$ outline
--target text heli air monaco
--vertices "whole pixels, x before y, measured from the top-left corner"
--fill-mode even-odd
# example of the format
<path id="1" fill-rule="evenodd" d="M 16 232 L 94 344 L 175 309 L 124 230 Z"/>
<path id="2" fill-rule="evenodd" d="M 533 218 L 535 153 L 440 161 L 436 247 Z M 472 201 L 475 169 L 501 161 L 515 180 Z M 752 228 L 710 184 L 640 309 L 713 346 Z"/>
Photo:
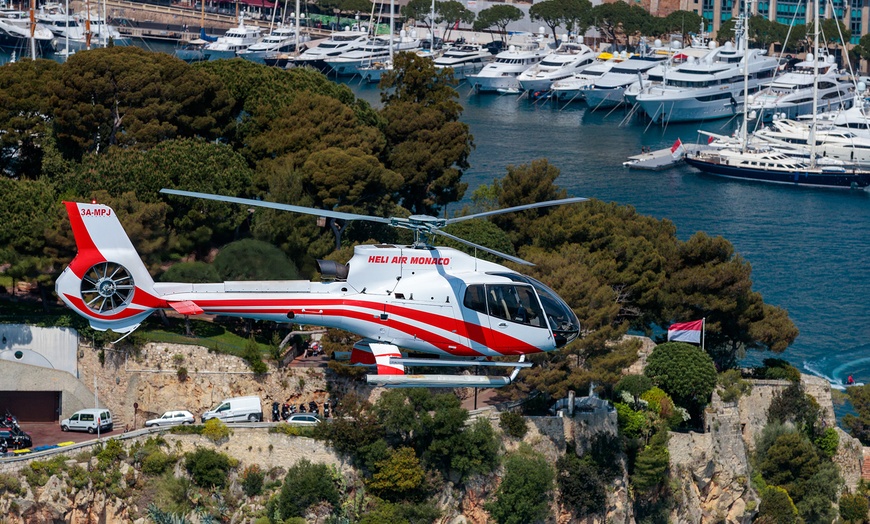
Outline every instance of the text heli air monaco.
<path id="1" fill-rule="evenodd" d="M 156 309 L 172 309 L 183 315 L 219 315 L 338 328 L 360 335 L 363 339 L 354 345 L 350 358 L 352 363 L 377 366 L 378 375 L 368 375 L 369 383 L 396 386 L 451 386 L 491 387 L 509 384 L 521 367 L 529 367 L 522 357 L 528 354 L 555 350 L 579 336 L 579 323 L 575 314 L 557 294 L 540 282 L 501 265 L 476 258 L 451 248 L 426 246 L 356 245 L 352 259 L 345 266 L 331 261 L 317 261 L 323 281 L 249 281 L 214 283 L 155 283 L 112 209 L 105 205 L 65 202 L 79 253 L 56 281 L 56 293 L 68 306 L 89 320 L 93 329 L 129 333 Z M 405 375 L 405 366 L 499 366 L 515 368 L 511 376 L 427 375 Z M 404 358 L 398 348 L 437 356 L 420 359 Z M 521 362 L 491 362 L 489 357 L 520 356 Z"/>

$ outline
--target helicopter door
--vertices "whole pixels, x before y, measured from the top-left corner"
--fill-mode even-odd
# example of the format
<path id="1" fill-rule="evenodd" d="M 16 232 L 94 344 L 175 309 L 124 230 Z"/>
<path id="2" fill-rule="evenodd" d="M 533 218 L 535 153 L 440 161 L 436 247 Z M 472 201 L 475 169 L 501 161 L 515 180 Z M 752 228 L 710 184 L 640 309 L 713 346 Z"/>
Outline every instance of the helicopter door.
<path id="1" fill-rule="evenodd" d="M 506 355 L 521 354 L 543 350 L 553 345 L 552 337 L 544 319 L 544 315 L 534 290 L 529 286 L 512 284 L 468 285 L 463 302 L 465 319 L 469 328 L 469 341 L 472 347 L 484 354 L 491 354 L 495 352 Z M 474 330 L 472 324 L 480 327 Z"/>
<path id="2" fill-rule="evenodd" d="M 410 349 L 429 348 L 433 346 L 449 355 L 461 354 L 463 347 L 467 345 L 467 341 L 460 331 L 453 306 L 449 304 L 441 304 L 423 303 L 415 301 L 387 304 L 387 311 L 390 321 L 390 326 L 387 336 L 396 345 Z"/>

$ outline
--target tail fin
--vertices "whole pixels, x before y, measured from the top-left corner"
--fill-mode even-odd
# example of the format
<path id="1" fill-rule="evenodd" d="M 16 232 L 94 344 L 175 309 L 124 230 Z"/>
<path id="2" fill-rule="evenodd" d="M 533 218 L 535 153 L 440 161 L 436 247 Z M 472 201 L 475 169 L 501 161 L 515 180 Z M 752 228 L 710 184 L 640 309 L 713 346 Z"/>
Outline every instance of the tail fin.
<path id="1" fill-rule="evenodd" d="M 69 216 L 78 251 L 77 255 L 56 281 L 56 292 L 66 305 L 89 320 L 90 324 L 94 329 L 102 331 L 109 329 L 123 334 L 136 329 L 141 322 L 156 309 L 168 307 L 167 302 L 159 298 L 154 291 L 154 282 L 112 209 L 106 205 L 64 202 Z"/>

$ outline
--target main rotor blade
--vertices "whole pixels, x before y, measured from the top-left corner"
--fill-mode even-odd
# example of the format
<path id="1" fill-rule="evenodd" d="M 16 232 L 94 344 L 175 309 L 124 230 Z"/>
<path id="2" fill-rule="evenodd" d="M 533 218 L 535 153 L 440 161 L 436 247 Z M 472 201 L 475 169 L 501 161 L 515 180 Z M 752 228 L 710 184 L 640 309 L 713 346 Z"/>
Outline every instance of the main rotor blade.
<path id="1" fill-rule="evenodd" d="M 495 210 L 464 216 L 446 219 L 446 224 L 454 223 L 472 219 L 525 210 L 543 207 L 547 207 L 581 202 L 589 200 L 588 198 L 578 197 L 572 197 L 564 199 L 553 200 Z"/>
<path id="2" fill-rule="evenodd" d="M 529 266 L 534 266 L 535 264 L 514 256 L 503 253 L 496 250 L 485 247 L 463 239 L 437 229 L 434 229 L 429 232 L 446 237 L 463 244 L 489 253 L 516 263 Z"/>
<path id="3" fill-rule="evenodd" d="M 288 211 L 343 220 L 361 220 L 389 224 L 391 219 L 386 218 L 363 215 L 312 208 L 272 202 L 203 193 L 177 190 L 164 188 L 159 191 L 165 194 L 205 199 L 222 202 L 233 203 L 268 208 L 279 210 Z"/>

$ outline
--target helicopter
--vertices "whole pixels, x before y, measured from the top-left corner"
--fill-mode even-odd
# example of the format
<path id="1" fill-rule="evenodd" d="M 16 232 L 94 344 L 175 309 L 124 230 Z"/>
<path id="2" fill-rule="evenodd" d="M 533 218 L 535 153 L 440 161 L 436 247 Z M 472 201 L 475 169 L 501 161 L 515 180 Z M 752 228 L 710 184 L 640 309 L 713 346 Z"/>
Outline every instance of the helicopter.
<path id="1" fill-rule="evenodd" d="M 338 355 L 353 364 L 374 367 L 375 373 L 366 375 L 368 384 L 391 387 L 500 387 L 511 383 L 522 368 L 531 367 L 525 355 L 557 350 L 580 335 L 579 320 L 566 302 L 542 282 L 496 263 L 484 260 L 453 248 L 431 246 L 431 237 L 442 236 L 522 265 L 533 265 L 525 260 L 465 240 L 440 230 L 446 225 L 472 219 L 535 208 L 576 203 L 589 199 L 577 197 L 536 203 L 451 218 L 418 215 L 384 218 L 256 200 L 163 188 L 160 193 L 290 211 L 344 221 L 365 220 L 410 230 L 415 234 L 413 245 L 374 244 L 358 245 L 347 264 L 317 259 L 321 281 L 243 281 L 216 283 L 166 283 L 153 280 L 112 208 L 96 203 L 65 202 L 78 252 L 56 281 L 56 293 L 67 306 L 88 320 L 94 329 L 129 334 L 151 314 L 159 309 L 173 310 L 182 315 L 218 315 L 343 329 L 362 337 L 348 352 Z M 409 374 L 406 368 L 421 367 L 513 367 L 509 375 Z M 492 360 L 504 356 L 518 356 L 516 363 Z M 422 354 L 427 358 L 414 358 L 407 353 Z"/>

